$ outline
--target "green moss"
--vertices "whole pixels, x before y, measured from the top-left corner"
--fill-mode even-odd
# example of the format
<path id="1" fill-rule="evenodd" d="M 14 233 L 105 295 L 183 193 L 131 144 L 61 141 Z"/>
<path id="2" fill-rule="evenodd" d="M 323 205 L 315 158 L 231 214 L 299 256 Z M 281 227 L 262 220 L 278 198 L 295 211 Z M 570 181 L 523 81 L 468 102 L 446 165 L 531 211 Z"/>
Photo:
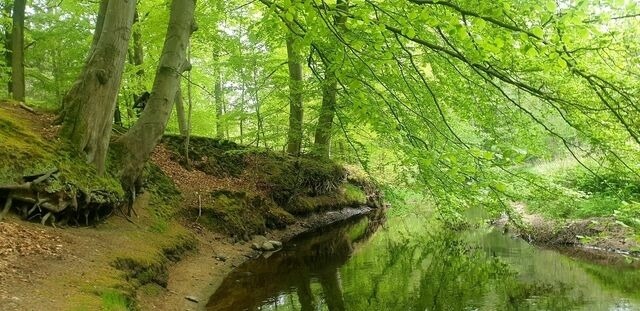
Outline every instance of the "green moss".
<path id="1" fill-rule="evenodd" d="M 138 258 L 118 258 L 114 263 L 114 267 L 125 272 L 127 280 L 133 284 L 136 288 L 145 284 L 154 283 L 164 287 L 167 285 L 168 276 L 167 267 L 167 260 L 163 258 L 159 258 L 154 260 L 142 260 Z"/>
<path id="2" fill-rule="evenodd" d="M 349 183 L 344 186 L 344 195 L 346 200 L 350 202 L 356 202 L 362 205 L 366 204 L 367 202 L 367 196 L 363 190 L 356 186 L 352 184 Z"/>
<path id="3" fill-rule="evenodd" d="M 213 203 L 203 206 L 202 210 L 203 218 L 203 223 L 212 229 L 221 231 L 232 236 L 237 236 L 245 238 L 254 234 L 263 234 L 266 230 L 266 221 L 263 215 L 265 208 L 264 206 L 255 206 L 245 192 L 218 191 L 211 194 Z"/>
<path id="4" fill-rule="evenodd" d="M 35 129 L 36 125 L 15 110 L 19 108 L 10 105 L 0 107 L 0 140 L 4 146 L 0 150 L 0 184 L 12 184 L 21 183 L 37 176 L 57 170 L 48 181 L 39 189 L 40 195 L 47 197 L 45 192 L 56 198 L 61 194 L 66 197 L 76 197 L 79 202 L 91 202 L 82 208 L 75 211 L 75 220 L 79 223 L 89 222 L 89 217 L 85 218 L 85 211 L 91 214 L 90 221 L 98 220 L 111 212 L 112 208 L 122 201 L 124 193 L 117 179 L 110 175 L 99 176 L 94 168 L 77 152 L 73 150 L 65 140 L 53 140 L 45 141 Z M 67 208 L 65 218 L 73 212 Z"/>
<path id="5" fill-rule="evenodd" d="M 104 291 L 100 296 L 102 303 L 102 310 L 109 311 L 125 311 L 134 309 L 133 306 L 134 305 L 130 298 L 120 291 L 112 290 L 113 289 Z"/>
<path id="6" fill-rule="evenodd" d="M 195 249 L 196 245 L 194 237 L 190 235 L 181 235 L 172 239 L 170 244 L 162 249 L 160 253 L 154 253 L 138 254 L 138 256 L 124 257 L 118 257 L 113 263 L 114 267 L 125 272 L 126 278 L 135 288 L 148 284 L 154 283 L 166 288 L 168 280 L 168 267 L 170 263 L 179 261 L 182 256 L 189 251 Z"/>

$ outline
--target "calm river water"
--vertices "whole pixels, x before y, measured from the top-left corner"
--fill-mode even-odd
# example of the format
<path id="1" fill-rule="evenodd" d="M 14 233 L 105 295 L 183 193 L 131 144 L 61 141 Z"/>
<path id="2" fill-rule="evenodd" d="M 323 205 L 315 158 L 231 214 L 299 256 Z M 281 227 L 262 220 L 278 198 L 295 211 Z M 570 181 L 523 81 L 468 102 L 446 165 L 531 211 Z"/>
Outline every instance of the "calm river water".
<path id="1" fill-rule="evenodd" d="M 222 311 L 259 310 L 420 310 L 640 310 L 640 269 L 620 262 L 604 264 L 565 255 L 558 251 L 541 249 L 487 228 L 454 233 L 446 229 L 428 225 L 429 221 L 414 216 L 394 219 L 384 223 L 371 217 L 363 217 L 302 236 L 286 244 L 284 249 L 267 258 L 252 260 L 237 268 L 223 283 L 207 304 L 208 310 Z"/>

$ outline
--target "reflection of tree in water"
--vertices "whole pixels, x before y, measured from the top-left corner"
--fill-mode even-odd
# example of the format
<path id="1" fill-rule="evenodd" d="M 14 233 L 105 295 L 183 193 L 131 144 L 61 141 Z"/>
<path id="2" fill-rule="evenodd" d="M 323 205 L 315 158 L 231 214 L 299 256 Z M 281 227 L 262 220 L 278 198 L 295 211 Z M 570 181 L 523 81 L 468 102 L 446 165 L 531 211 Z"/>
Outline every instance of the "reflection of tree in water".
<path id="1" fill-rule="evenodd" d="M 345 287 L 347 310 L 552 310 L 569 310 L 584 302 L 582 298 L 569 295 L 570 287 L 562 283 L 526 282 L 518 279 L 518 275 L 497 258 L 476 247 L 472 247 L 455 232 L 442 231 L 436 235 L 397 241 L 389 239 L 380 243 L 387 250 L 371 249 L 377 256 L 360 253 L 342 269 Z"/>
<path id="2" fill-rule="evenodd" d="M 284 250 L 268 259 L 260 259 L 243 266 L 225 281 L 210 303 L 210 310 L 420 310 L 593 310 L 606 310 L 613 300 L 588 300 L 603 289 L 584 269 L 573 261 L 558 265 L 554 264 L 563 257 L 555 253 L 545 252 L 504 236 L 488 234 L 479 231 L 475 241 L 463 233 L 440 229 L 416 229 L 422 222 L 416 219 L 406 227 L 396 224 L 388 230 L 379 230 L 373 239 L 368 239 L 380 223 L 366 219 L 335 227 L 326 233 L 319 233 L 297 241 L 298 245 L 294 250 Z M 360 246 L 359 241 L 367 243 Z"/>
<path id="3" fill-rule="evenodd" d="M 316 310 L 317 303 L 311 284 L 315 281 L 321 285 L 324 298 L 322 302 L 332 311 L 340 311 L 345 310 L 345 306 L 338 269 L 346 263 L 354 249 L 354 245 L 360 242 L 365 241 L 374 233 L 383 220 L 374 214 L 360 219 L 328 228 L 325 233 L 315 233 L 291 242 L 297 244 L 295 249 L 284 249 L 268 258 L 261 258 L 247 263 L 239 267 L 225 279 L 216 293 L 211 298 L 207 308 L 211 310 L 262 310 L 264 304 L 268 309 L 269 301 L 276 305 L 280 304 L 282 298 L 280 293 L 289 293 L 293 288 L 298 298 L 299 306 L 293 306 L 297 310 Z"/>

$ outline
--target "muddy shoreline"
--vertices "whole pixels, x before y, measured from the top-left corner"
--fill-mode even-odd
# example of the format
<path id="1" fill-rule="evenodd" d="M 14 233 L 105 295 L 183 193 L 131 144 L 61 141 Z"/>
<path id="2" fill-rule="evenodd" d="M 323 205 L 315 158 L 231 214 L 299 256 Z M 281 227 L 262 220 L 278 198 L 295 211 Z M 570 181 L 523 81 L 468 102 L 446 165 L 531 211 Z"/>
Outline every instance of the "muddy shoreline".
<path id="1" fill-rule="evenodd" d="M 240 265 L 248 260 L 261 256 L 264 253 L 251 248 L 251 242 L 242 241 L 233 243 L 230 239 L 205 231 L 198 234 L 199 246 L 197 251 L 186 256 L 169 268 L 169 280 L 166 288 L 161 295 L 151 295 L 139 289 L 136 299 L 141 310 L 205 310 L 209 297 L 213 295 L 227 275 Z M 282 230 L 271 231 L 265 235 L 268 239 L 280 241 L 286 243 L 298 235 L 313 231 L 332 224 L 374 212 L 384 213 L 384 209 L 374 209 L 367 207 L 345 208 L 340 210 L 311 215 L 300 219 L 294 224 Z"/>
<path id="2" fill-rule="evenodd" d="M 586 259 L 591 261 L 607 263 L 629 261 L 625 259 L 634 259 L 635 263 L 639 265 L 640 257 L 640 240 L 630 228 L 611 218 L 565 219 L 550 219 L 538 214 L 529 213 L 524 205 L 518 204 L 514 208 L 515 215 L 509 216 L 505 214 L 500 218 L 491 222 L 492 226 L 501 230 L 505 233 L 521 239 L 535 246 L 555 250 L 572 257 Z"/>

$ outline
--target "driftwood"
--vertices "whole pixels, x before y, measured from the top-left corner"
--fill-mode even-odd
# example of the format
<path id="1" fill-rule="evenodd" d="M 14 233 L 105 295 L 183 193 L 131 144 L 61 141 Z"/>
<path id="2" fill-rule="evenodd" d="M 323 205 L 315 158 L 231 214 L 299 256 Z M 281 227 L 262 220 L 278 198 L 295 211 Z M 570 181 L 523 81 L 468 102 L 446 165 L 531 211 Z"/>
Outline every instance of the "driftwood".
<path id="1" fill-rule="evenodd" d="M 86 225 L 99 221 L 111 213 L 112 208 L 116 204 L 101 203 L 92 199 L 94 196 L 98 198 L 102 197 L 109 198 L 109 192 L 97 190 L 87 193 L 74 187 L 67 186 L 62 189 L 51 192 L 46 189 L 50 182 L 56 180 L 59 173 L 58 168 L 42 174 L 23 177 L 23 183 L 8 185 L 0 185 L 0 199 L 5 198 L 4 206 L 0 214 L 0 222 L 12 208 L 20 211 L 24 219 L 31 220 L 39 218 L 44 226 L 48 221 L 52 226 L 61 225 L 66 225 L 70 220 L 78 226 L 81 221 Z"/>

